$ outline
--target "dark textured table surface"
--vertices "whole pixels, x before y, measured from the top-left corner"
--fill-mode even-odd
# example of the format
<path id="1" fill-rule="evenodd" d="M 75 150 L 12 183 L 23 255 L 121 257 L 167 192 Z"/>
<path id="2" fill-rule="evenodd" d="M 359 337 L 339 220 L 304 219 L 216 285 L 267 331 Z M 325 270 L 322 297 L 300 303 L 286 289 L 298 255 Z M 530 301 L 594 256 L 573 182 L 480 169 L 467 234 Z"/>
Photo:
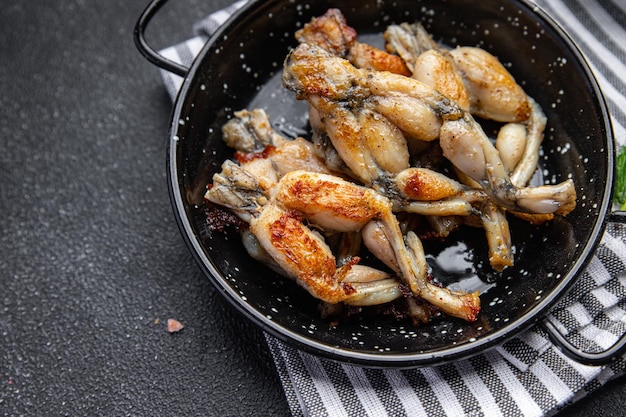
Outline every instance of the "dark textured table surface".
<path id="1" fill-rule="evenodd" d="M 4 0 L 0 12 L 0 410 L 1 416 L 288 415 L 288 406 L 262 334 L 231 308 L 201 274 L 182 241 L 170 207 L 165 178 L 165 150 L 171 105 L 155 68 L 141 57 L 132 41 L 133 26 L 147 1 L 133 0 L 39 2 L 32 0 Z M 148 30 L 148 39 L 157 49 L 189 38 L 193 22 L 231 1 L 178 0 L 167 5 Z M 626 415 L 626 380 L 620 379 L 561 413 L 565 416 Z M 166 320 L 174 317 L 186 326 L 180 333 L 167 333 Z"/>

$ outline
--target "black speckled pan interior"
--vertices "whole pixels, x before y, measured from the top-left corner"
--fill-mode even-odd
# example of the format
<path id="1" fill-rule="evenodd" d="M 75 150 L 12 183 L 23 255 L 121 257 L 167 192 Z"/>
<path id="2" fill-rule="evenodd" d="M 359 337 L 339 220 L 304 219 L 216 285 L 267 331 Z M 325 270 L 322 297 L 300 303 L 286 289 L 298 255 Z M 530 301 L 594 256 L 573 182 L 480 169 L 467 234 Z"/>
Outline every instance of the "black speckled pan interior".
<path id="1" fill-rule="evenodd" d="M 170 190 L 177 219 L 187 243 L 204 272 L 233 306 L 272 335 L 305 351 L 340 361 L 379 367 L 410 367 L 437 364 L 476 354 L 514 336 L 543 317 L 574 282 L 590 258 L 600 238 L 610 202 L 613 177 L 613 141 L 607 112 L 597 85 L 576 47 L 547 16 L 528 1 L 460 1 L 373 0 L 315 1 L 271 0 L 250 2 L 225 24 L 202 50 L 186 78 L 174 109 L 168 160 Z M 283 59 L 295 43 L 293 33 L 313 17 L 323 14 L 330 6 L 339 8 L 364 41 L 382 45 L 381 33 L 389 23 L 421 21 L 437 40 L 450 45 L 480 46 L 499 57 L 516 79 L 542 107 L 548 118 L 539 174 L 547 184 L 572 178 L 577 186 L 578 206 L 570 215 L 536 227 L 510 219 L 516 265 L 499 274 L 490 269 L 483 230 L 463 229 L 443 243 L 424 243 L 433 274 L 443 283 L 467 290 L 482 289 L 482 309 L 475 323 L 446 318 L 433 320 L 430 324 L 416 326 L 381 316 L 349 321 L 333 328 L 318 315 L 317 302 L 307 292 L 251 259 L 246 253 L 236 232 L 217 233 L 206 227 L 202 198 L 207 182 L 232 153 L 221 141 L 221 127 L 236 110 L 259 107 L 266 109 L 276 129 L 288 136 L 308 135 L 306 103 L 297 102 L 292 93 L 283 89 L 280 82 Z"/>

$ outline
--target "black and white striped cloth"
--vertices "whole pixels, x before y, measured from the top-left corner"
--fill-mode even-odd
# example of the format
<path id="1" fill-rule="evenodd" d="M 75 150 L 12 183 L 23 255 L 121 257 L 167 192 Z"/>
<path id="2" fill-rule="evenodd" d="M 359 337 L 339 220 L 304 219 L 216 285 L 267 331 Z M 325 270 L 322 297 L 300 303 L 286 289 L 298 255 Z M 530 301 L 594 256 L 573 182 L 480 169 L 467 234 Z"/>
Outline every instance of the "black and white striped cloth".
<path id="1" fill-rule="evenodd" d="M 498 347 L 472 358 L 436 367 L 408 370 L 363 368 L 329 361 L 294 349 L 268 335 L 267 339 L 292 412 L 296 416 L 461 416 L 542 416 L 551 415 L 604 385 L 607 381 L 626 373 L 626 355 L 607 366 L 586 366 L 568 359 L 552 344 L 543 330 L 537 326 Z M 605 350 L 626 331 L 626 229 L 623 224 L 609 224 L 597 252 L 571 292 L 554 307 L 547 318 L 573 343 L 591 351 Z M 537 4 L 557 20 L 574 39 L 588 59 L 608 102 L 618 146 L 626 145 L 626 0 L 537 0 Z M 210 15 L 195 26 L 196 37 L 161 51 L 167 58 L 189 65 L 210 34 L 246 1 L 239 1 L 231 6 Z M 162 71 L 164 85 L 174 100 L 182 81 L 181 77 Z"/>

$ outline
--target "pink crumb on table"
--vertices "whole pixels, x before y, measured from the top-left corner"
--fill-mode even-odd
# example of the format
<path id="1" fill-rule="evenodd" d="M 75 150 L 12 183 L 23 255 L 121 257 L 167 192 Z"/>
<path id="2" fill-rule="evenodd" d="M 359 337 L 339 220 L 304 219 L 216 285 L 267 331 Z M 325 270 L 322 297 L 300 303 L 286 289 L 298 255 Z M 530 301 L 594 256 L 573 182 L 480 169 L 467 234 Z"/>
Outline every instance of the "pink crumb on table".
<path id="1" fill-rule="evenodd" d="M 173 333 L 181 331 L 185 326 L 180 322 L 177 320 L 171 318 L 167 320 L 167 329 L 169 333 Z"/>

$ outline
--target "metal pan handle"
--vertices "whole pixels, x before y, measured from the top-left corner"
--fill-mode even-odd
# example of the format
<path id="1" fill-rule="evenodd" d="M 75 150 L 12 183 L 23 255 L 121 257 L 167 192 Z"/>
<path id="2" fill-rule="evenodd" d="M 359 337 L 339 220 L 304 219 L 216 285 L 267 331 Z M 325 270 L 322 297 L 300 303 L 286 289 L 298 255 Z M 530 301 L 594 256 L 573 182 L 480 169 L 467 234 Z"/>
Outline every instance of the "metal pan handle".
<path id="1" fill-rule="evenodd" d="M 559 347 L 564 354 L 570 358 L 582 364 L 595 366 L 607 364 L 626 353 L 626 331 L 609 349 L 599 352 L 586 352 L 575 346 L 567 340 L 551 322 L 547 318 L 542 320 L 541 324 L 548 334 L 550 339 L 555 346 Z M 606 217 L 607 222 L 626 223 L 626 212 L 618 210 L 610 210 Z"/>
<path id="2" fill-rule="evenodd" d="M 582 364 L 589 365 L 604 365 L 621 356 L 626 352 L 626 332 L 608 349 L 604 351 L 591 353 L 583 351 L 569 342 L 548 319 L 543 319 L 541 324 L 548 334 L 553 344 L 560 348 L 563 353 L 570 358 Z M 607 213 L 606 222 L 622 223 L 626 223 L 626 212 L 618 209 L 612 209 Z"/>
<path id="3" fill-rule="evenodd" d="M 622 223 L 626 223 L 626 211 L 613 211 L 608 213 L 607 217 L 607 221 L 612 222 Z"/>
<path id="4" fill-rule="evenodd" d="M 145 38 L 145 31 L 149 23 L 153 17 L 158 11 L 168 0 L 152 0 L 140 16 L 135 26 L 134 35 L 135 44 L 138 49 L 147 60 L 159 67 L 182 77 L 185 77 L 190 69 L 163 56 L 153 49 L 147 42 Z"/>
<path id="5" fill-rule="evenodd" d="M 604 365 L 621 356 L 626 352 L 626 331 L 609 349 L 599 352 L 586 352 L 575 346 L 566 339 L 559 331 L 554 324 L 545 317 L 540 323 L 547 332 L 551 341 L 555 346 L 559 347 L 564 354 L 570 358 L 582 364 L 589 365 Z M 606 222 L 626 223 L 626 211 L 610 209 L 606 216 Z"/>
<path id="6" fill-rule="evenodd" d="M 626 333 L 623 334 L 610 348 L 600 352 L 586 352 L 571 344 L 558 330 L 549 320 L 545 319 L 540 323 L 547 332 L 552 343 L 556 346 L 560 348 L 565 355 L 581 364 L 595 366 L 607 364 L 623 355 L 626 351 Z"/>

